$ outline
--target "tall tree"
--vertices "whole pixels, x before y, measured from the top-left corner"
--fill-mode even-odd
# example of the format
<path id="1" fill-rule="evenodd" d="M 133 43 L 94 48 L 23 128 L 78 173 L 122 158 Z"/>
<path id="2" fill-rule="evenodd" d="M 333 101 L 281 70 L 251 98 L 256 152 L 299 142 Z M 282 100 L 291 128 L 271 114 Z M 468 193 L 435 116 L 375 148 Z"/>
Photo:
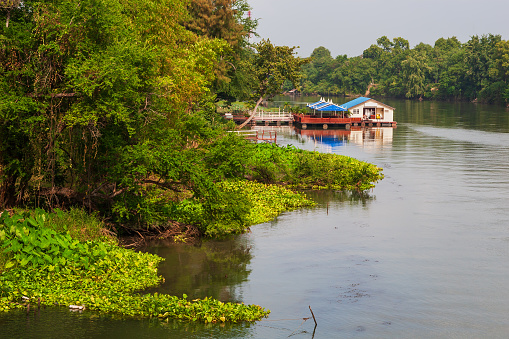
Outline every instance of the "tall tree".
<path id="1" fill-rule="evenodd" d="M 332 72 L 333 68 L 334 61 L 329 50 L 322 46 L 315 49 L 312 53 L 310 57 L 310 62 L 302 67 L 307 74 L 308 79 L 314 83 L 318 83 L 324 80 L 328 85 L 328 80 Z"/>
<path id="2" fill-rule="evenodd" d="M 247 79 L 245 59 L 249 58 L 248 43 L 249 36 L 254 33 L 257 24 L 257 20 L 253 20 L 247 14 L 250 8 L 246 0 L 191 0 L 188 6 L 190 14 L 190 18 L 185 22 L 186 28 L 200 36 L 204 36 L 213 39 L 220 39 L 226 41 L 229 47 L 225 50 L 220 59 L 215 65 L 216 80 L 213 85 L 213 91 L 224 99 L 247 96 L 245 92 Z"/>
<path id="3" fill-rule="evenodd" d="M 465 53 L 466 78 L 467 82 L 464 95 L 465 95 L 470 99 L 475 99 L 480 91 L 483 87 L 484 83 L 489 77 L 489 70 L 493 63 L 493 57 L 495 53 L 497 43 L 501 41 L 501 36 L 490 34 L 481 36 L 474 36 L 464 45 Z"/>
<path id="4" fill-rule="evenodd" d="M 402 63 L 402 67 L 401 78 L 403 87 L 406 91 L 405 96 L 409 98 L 419 97 L 421 100 L 425 94 L 428 76 L 431 69 L 428 64 L 428 59 L 425 50 L 413 50 Z"/>
<path id="5" fill-rule="evenodd" d="M 225 40 L 231 45 L 235 45 L 239 44 L 247 32 L 244 31 L 244 27 L 237 19 L 237 10 L 234 8 L 235 0 L 191 0 L 188 7 L 191 17 L 186 23 L 186 27 L 200 36 L 206 36 L 210 38 L 216 38 Z"/>
<path id="6" fill-rule="evenodd" d="M 126 166 L 130 161 L 121 156 L 137 145 L 153 137 L 150 132 L 155 128 L 178 126 L 208 94 L 210 86 L 214 78 L 213 67 L 225 45 L 219 40 L 197 37 L 181 26 L 181 19 L 187 17 L 186 0 L 115 0 L 51 1 L 25 0 L 22 5 L 12 9 L 9 27 L 0 27 L 1 44 L 0 55 L 0 174 L 0 207 L 11 206 L 28 196 L 27 191 L 44 198 L 51 207 L 60 204 L 66 199 L 80 202 L 91 208 L 94 199 L 110 200 L 126 190 L 118 189 L 128 181 L 117 160 L 125 159 Z M 0 20 L 5 19 L 8 13 L 0 11 Z M 144 174 L 149 176 L 155 169 L 155 165 Z"/>
<path id="7" fill-rule="evenodd" d="M 280 46 L 273 45 L 270 41 L 264 39 L 254 46 L 257 52 L 252 59 L 252 73 L 254 74 L 253 89 L 253 95 L 257 100 L 254 108 L 250 116 L 245 122 L 237 127 L 242 128 L 251 121 L 256 113 L 258 107 L 263 100 L 271 98 L 281 92 L 285 80 L 291 81 L 295 87 L 299 87 L 299 81 L 301 77 L 301 67 L 310 60 L 296 57 L 294 51 L 296 47 Z"/>
<path id="8" fill-rule="evenodd" d="M 507 83 L 509 80 L 509 40 L 503 40 L 498 42 L 496 46 L 496 51 L 494 57 L 494 61 L 496 72 L 496 76 L 503 81 Z"/>

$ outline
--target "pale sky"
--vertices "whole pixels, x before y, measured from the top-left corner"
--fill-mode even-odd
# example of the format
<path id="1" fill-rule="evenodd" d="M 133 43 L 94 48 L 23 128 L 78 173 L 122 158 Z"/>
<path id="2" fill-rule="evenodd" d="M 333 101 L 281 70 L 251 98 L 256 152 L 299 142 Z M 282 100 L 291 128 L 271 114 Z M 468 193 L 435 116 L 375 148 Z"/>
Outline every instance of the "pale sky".
<path id="1" fill-rule="evenodd" d="M 309 56 L 316 47 L 323 46 L 330 50 L 333 57 L 345 54 L 351 57 L 359 55 L 380 37 L 385 35 L 391 40 L 396 37 L 401 37 L 409 41 L 411 49 L 421 42 L 433 45 L 437 39 L 456 36 L 462 43 L 467 42 L 474 34 L 479 36 L 490 33 L 501 35 L 503 40 L 509 40 L 509 0 L 351 0 L 247 0 L 252 8 L 252 17 L 259 19 L 258 33 L 261 37 L 270 39 L 272 43 L 278 45 L 299 46 L 298 55 L 304 57 Z M 251 41 L 258 41 L 253 37 Z"/>

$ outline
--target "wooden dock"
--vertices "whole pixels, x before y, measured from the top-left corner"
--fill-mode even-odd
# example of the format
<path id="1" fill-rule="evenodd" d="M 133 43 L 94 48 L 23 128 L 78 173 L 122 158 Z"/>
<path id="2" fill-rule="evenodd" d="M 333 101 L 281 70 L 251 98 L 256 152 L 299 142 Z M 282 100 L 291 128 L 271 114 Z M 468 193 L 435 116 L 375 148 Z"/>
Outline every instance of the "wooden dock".
<path id="1" fill-rule="evenodd" d="M 255 125 L 259 124 L 269 126 L 267 125 L 271 125 L 292 124 L 293 120 L 293 114 L 290 112 L 281 111 L 277 112 L 272 112 L 258 111 L 255 115 L 251 121 L 251 123 Z M 241 115 L 235 115 L 231 113 L 226 113 L 225 116 L 226 119 L 230 119 L 240 124 L 247 120 L 249 116 Z"/>
<path id="2" fill-rule="evenodd" d="M 277 133 L 278 132 L 269 130 L 270 131 L 260 130 L 262 131 L 254 130 L 241 130 L 237 131 L 229 131 L 232 133 L 236 133 L 241 136 L 248 140 L 254 141 L 255 142 L 259 142 L 257 141 L 276 143 L 277 137 Z"/>

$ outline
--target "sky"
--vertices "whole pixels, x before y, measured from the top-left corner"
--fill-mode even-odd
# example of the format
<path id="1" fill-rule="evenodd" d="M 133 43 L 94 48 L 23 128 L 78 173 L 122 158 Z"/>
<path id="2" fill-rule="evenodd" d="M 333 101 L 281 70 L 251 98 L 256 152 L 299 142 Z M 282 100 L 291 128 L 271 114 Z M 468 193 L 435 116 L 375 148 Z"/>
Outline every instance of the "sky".
<path id="1" fill-rule="evenodd" d="M 501 35 L 503 40 L 509 40 L 509 0 L 350 0 L 247 0 L 252 8 L 251 17 L 260 19 L 257 31 L 261 38 L 269 39 L 274 45 L 299 46 L 298 55 L 302 57 L 309 57 L 315 48 L 322 46 L 331 51 L 332 57 L 345 54 L 349 57 L 361 55 L 363 51 L 376 42 L 379 37 L 386 36 L 390 39 L 401 37 L 408 40 L 411 48 L 422 42 L 433 46 L 437 39 L 456 36 L 463 44 L 475 35 L 481 36 L 487 34 Z M 250 41 L 260 41 L 255 36 Z"/>

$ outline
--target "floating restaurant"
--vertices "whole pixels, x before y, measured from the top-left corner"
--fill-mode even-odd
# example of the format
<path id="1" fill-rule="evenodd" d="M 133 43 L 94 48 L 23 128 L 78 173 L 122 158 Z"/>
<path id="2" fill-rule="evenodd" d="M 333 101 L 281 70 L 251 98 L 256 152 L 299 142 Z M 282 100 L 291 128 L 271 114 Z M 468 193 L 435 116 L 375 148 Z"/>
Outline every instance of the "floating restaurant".
<path id="1" fill-rule="evenodd" d="M 334 104 L 332 101 L 326 101 L 322 98 L 317 102 L 306 105 L 313 111 L 312 114 L 293 113 L 293 121 L 303 129 L 313 126 L 322 126 L 323 129 L 333 126 L 344 127 L 349 130 L 352 126 L 375 126 L 379 127 L 383 126 L 396 127 L 396 123 L 393 118 L 395 108 L 373 99 L 364 97 L 359 97 L 341 105 Z"/>

